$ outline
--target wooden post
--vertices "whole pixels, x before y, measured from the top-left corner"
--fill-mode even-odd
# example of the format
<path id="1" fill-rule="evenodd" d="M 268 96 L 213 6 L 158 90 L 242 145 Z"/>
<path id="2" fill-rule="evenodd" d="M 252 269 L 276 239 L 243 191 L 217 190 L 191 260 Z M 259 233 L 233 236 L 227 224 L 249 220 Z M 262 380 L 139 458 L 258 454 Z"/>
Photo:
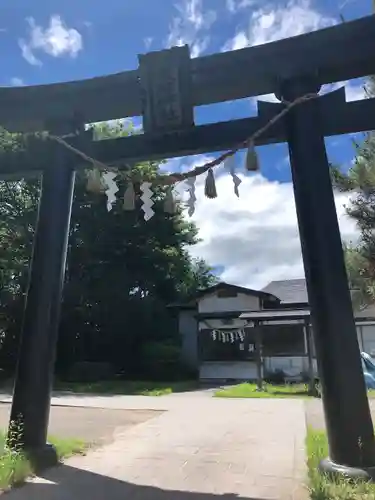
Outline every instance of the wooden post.
<path id="1" fill-rule="evenodd" d="M 316 390 L 315 385 L 315 379 L 313 362 L 312 343 L 311 329 L 310 327 L 309 320 L 305 320 L 304 329 L 306 338 L 306 342 L 308 361 L 308 365 L 309 387 L 309 394 L 314 396 Z"/>
<path id="2" fill-rule="evenodd" d="M 286 118 L 287 133 L 297 215 L 316 350 L 330 453 L 329 459 L 322 462 L 321 469 L 327 472 L 342 473 L 345 468 L 348 475 L 369 477 L 364 469 L 375 466 L 375 452 L 374 433 L 361 363 L 357 334 L 354 320 L 332 187 L 322 128 L 319 99 L 316 98 L 300 104 L 290 111 Z M 318 93 L 319 88 L 311 77 L 288 82 L 281 85 L 281 97 L 287 101 L 292 101 L 306 94 Z M 348 387 L 352 389 L 348 403 Z"/>
<path id="3" fill-rule="evenodd" d="M 59 144 L 51 142 L 45 144 L 46 152 L 51 159 L 51 166 L 43 172 L 39 209 L 30 269 L 30 273 L 19 352 L 8 436 L 8 443 L 11 448 L 20 447 L 29 455 L 35 467 L 43 467 L 57 462 L 57 456 L 53 447 L 47 443 L 47 435 L 57 339 L 68 243 L 69 230 L 75 178 L 74 161 L 70 152 Z"/>
<path id="4" fill-rule="evenodd" d="M 263 389 L 263 384 L 262 361 L 262 335 L 260 323 L 259 321 L 254 321 L 255 337 L 255 349 L 257 369 L 257 390 L 262 391 Z"/>

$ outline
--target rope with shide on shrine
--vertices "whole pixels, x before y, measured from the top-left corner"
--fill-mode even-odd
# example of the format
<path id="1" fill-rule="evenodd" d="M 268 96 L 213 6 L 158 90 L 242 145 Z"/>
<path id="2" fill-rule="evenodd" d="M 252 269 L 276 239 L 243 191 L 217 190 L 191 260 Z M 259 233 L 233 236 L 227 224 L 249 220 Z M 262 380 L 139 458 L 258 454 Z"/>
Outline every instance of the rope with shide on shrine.
<path id="1" fill-rule="evenodd" d="M 145 178 L 140 178 L 140 174 L 129 171 L 120 170 L 116 167 L 108 165 L 88 155 L 68 142 L 68 137 L 75 137 L 77 132 L 61 136 L 46 132 L 36 134 L 43 139 L 53 140 L 83 159 L 94 167 L 87 171 L 87 190 L 96 193 L 105 193 L 107 197 L 107 210 L 111 211 L 118 189 L 115 179 L 120 174 L 127 183 L 123 197 L 123 210 L 134 210 L 136 197 L 134 184 L 139 182 L 142 193 L 141 199 L 143 203 L 142 208 L 145 214 L 145 220 L 149 220 L 154 214 L 152 207 L 154 203 L 152 199 L 152 185 L 169 186 L 165 193 L 164 208 L 165 213 L 173 213 L 177 210 L 173 194 L 173 189 L 176 183 L 187 181 L 187 190 L 189 194 L 189 198 L 186 203 L 189 217 L 194 213 L 196 200 L 195 191 L 195 181 L 198 176 L 207 173 L 204 192 L 207 198 L 212 199 L 218 197 L 213 169 L 236 155 L 239 150 L 247 148 L 245 164 L 246 171 L 259 172 L 259 162 L 255 147 L 255 141 L 271 127 L 282 118 L 293 108 L 299 104 L 318 97 L 317 93 L 308 93 L 290 102 L 285 100 L 281 101 L 285 106 L 282 110 L 249 137 L 230 150 L 225 152 L 214 159 L 183 173 L 177 172 L 166 174 L 158 174 L 151 179 Z M 239 197 L 239 186 L 242 182 L 235 171 L 234 161 L 226 163 L 233 182 L 235 195 Z"/>
<path id="2" fill-rule="evenodd" d="M 248 171 L 255 171 L 259 169 L 257 157 L 254 146 L 255 140 L 261 136 L 265 132 L 273 125 L 288 113 L 292 108 L 301 103 L 314 98 L 318 97 L 318 94 L 312 93 L 300 97 L 291 102 L 285 101 L 281 101 L 286 105 L 284 109 L 267 122 L 264 126 L 259 129 L 251 136 L 232 149 L 222 154 L 217 158 L 202 165 L 196 167 L 190 171 L 182 173 L 173 173 L 158 176 L 157 180 L 153 179 L 152 182 L 161 185 L 168 185 L 201 175 L 213 168 L 221 164 L 230 157 L 235 155 L 240 149 L 248 148 L 247 155 L 246 166 Z M 47 137 L 58 142 L 94 166 L 106 170 L 111 169 L 111 167 L 89 156 L 83 152 L 69 144 L 63 137 L 48 134 Z"/>

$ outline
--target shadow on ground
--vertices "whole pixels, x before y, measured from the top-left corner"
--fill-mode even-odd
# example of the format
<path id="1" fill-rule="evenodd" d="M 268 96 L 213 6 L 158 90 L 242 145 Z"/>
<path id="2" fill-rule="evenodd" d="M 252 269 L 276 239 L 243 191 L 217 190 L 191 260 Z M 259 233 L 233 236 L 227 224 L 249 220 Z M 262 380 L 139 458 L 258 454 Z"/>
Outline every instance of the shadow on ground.
<path id="1" fill-rule="evenodd" d="M 117 432 L 123 432 L 134 426 L 145 422 L 160 415 L 163 412 L 154 410 L 125 410 L 59 406 L 52 406 L 50 414 L 50 419 L 48 431 L 49 435 L 63 439 L 78 439 L 82 440 L 91 446 L 102 446 L 110 443 L 115 440 Z M 0 429 L 4 431 L 8 426 L 10 415 L 10 404 L 6 403 L 0 403 Z"/>
<path id="2" fill-rule="evenodd" d="M 10 500 L 72 500 L 76 499 L 85 500 L 123 500 L 127 498 L 134 500 L 213 500 L 217 499 L 230 500 L 267 500 L 264 498 L 243 496 L 232 493 L 217 494 L 185 491 L 165 490 L 158 487 L 138 485 L 74 468 L 65 464 L 47 472 L 39 481 L 10 491 L 5 497 Z"/>

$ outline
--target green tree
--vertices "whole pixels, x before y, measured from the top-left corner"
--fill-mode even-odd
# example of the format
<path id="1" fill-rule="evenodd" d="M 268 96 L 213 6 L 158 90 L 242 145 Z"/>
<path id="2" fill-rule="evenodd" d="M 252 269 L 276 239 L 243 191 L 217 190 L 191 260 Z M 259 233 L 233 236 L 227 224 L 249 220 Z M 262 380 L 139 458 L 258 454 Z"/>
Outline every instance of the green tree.
<path id="1" fill-rule="evenodd" d="M 86 188 L 86 174 L 79 171 L 76 179 L 69 244 L 69 251 L 59 338 L 57 366 L 61 373 L 76 360 L 104 361 L 114 364 L 117 369 L 130 374 L 139 371 L 144 344 L 148 342 L 172 341 L 178 343 L 176 326 L 169 313 L 168 304 L 188 297 L 198 289 L 212 283 L 213 277 L 210 269 L 203 261 L 191 259 L 187 248 L 198 241 L 196 227 L 184 219 L 180 206 L 174 215 L 164 214 L 163 207 L 164 188 L 158 188 L 155 197 L 155 216 L 148 222 L 144 222 L 139 199 L 135 211 L 123 211 L 122 199 L 126 185 L 119 174 L 117 200 L 111 211 L 107 212 L 105 195 L 89 193 Z M 14 359 L 22 309 L 36 216 L 39 185 L 37 179 L 12 183 L 0 181 L 0 237 L 1 241 L 0 264 L 2 271 L 0 282 L 2 343 L 0 352 L 2 359 Z M 95 137 L 102 140 L 132 133 L 131 123 L 114 123 L 95 126 Z M 154 162 L 145 162 L 133 168 L 150 176 L 156 175 L 159 165 Z M 5 134 L 4 143 L 11 142 L 11 138 Z M 17 315 L 12 305 L 17 303 Z M 10 335 L 12 321 L 14 334 Z"/>
<path id="2" fill-rule="evenodd" d="M 7 369 L 14 366 L 17 353 L 17 347 L 24 305 L 24 296 L 27 282 L 28 264 L 31 254 L 34 227 L 37 214 L 37 202 L 39 195 L 39 180 L 19 181 L 0 181 L 0 348 L 0 368 Z M 22 147 L 22 138 L 8 133 L 0 128 L 0 150 L 6 153 L 11 153 Z"/>
<path id="3" fill-rule="evenodd" d="M 345 247 L 346 263 L 350 282 L 356 292 L 353 298 L 356 304 L 360 303 L 364 304 L 375 301 L 375 132 L 366 133 L 365 138 L 361 144 L 355 143 L 355 161 L 346 174 L 336 167 L 332 168 L 333 185 L 341 191 L 351 193 L 351 198 L 347 210 L 348 215 L 356 221 L 360 236 L 358 244 Z M 375 96 L 375 80 L 372 76 L 366 86 L 366 92 L 369 98 Z"/>

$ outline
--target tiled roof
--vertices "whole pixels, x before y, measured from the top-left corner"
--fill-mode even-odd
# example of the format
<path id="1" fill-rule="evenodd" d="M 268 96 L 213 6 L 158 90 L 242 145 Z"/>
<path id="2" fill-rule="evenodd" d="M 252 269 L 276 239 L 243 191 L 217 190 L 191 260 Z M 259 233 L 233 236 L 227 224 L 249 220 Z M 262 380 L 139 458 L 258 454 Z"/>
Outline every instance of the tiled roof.
<path id="1" fill-rule="evenodd" d="M 305 279 L 293 279 L 289 280 L 272 281 L 261 291 L 273 294 L 280 299 L 281 304 L 287 304 L 292 305 L 293 303 L 298 304 L 302 304 L 300 303 L 308 304 L 308 298 Z M 375 304 L 372 304 L 355 311 L 354 314 L 357 319 L 375 318 Z M 350 293 L 354 293 L 353 289 Z"/>
<path id="2" fill-rule="evenodd" d="M 282 304 L 303 303 L 308 303 L 308 299 L 305 279 L 293 279 L 289 280 L 271 281 L 266 287 L 261 290 L 264 292 L 269 293 L 279 298 Z"/>

